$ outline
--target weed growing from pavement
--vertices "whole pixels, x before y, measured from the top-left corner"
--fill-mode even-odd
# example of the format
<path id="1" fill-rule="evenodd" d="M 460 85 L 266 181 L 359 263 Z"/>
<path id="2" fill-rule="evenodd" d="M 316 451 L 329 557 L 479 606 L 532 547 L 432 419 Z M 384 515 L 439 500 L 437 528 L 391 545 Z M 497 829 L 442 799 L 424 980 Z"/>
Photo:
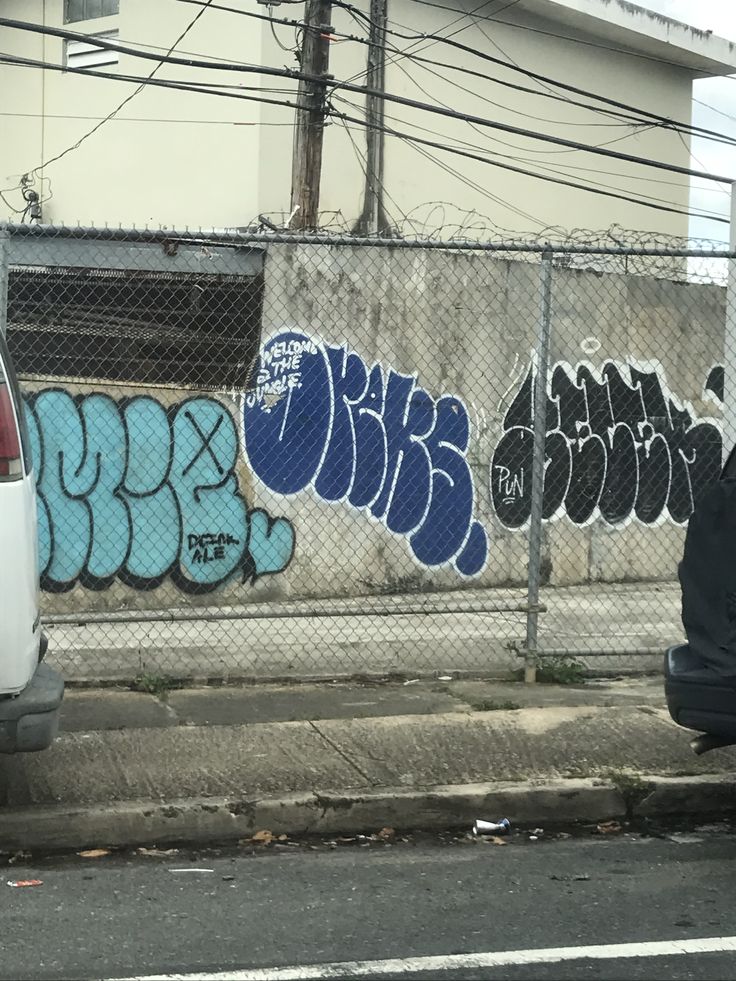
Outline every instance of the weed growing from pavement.
<path id="1" fill-rule="evenodd" d="M 469 703 L 472 709 L 479 712 L 496 711 L 519 710 L 521 705 L 511 700 L 498 701 L 494 699 L 491 698 L 487 699 L 481 699 L 475 700 Z"/>
<path id="2" fill-rule="evenodd" d="M 638 774 L 624 771 L 610 771 L 606 776 L 623 798 L 629 815 L 634 807 L 643 800 L 651 792 L 652 784 L 644 779 Z"/>
<path id="3" fill-rule="evenodd" d="M 585 682 L 586 674 L 585 665 L 574 656 L 570 654 L 552 655 L 547 656 L 538 654 L 533 657 L 533 663 L 536 670 L 536 682 L 542 684 L 571 685 L 580 685 Z M 516 681 L 523 681 L 525 676 L 525 668 L 520 668 L 513 671 L 513 676 Z M 516 652 L 520 657 L 522 652 L 516 648 Z"/>
<path id="4" fill-rule="evenodd" d="M 172 679 L 165 676 L 144 672 L 135 678 L 130 687 L 132 691 L 141 692 L 151 694 L 163 700 L 169 692 L 174 686 Z"/>
<path id="5" fill-rule="evenodd" d="M 585 666 L 572 655 L 561 655 L 548 657 L 539 657 L 537 665 L 537 682 L 564 685 L 578 685 L 583 683 L 585 679 Z"/>

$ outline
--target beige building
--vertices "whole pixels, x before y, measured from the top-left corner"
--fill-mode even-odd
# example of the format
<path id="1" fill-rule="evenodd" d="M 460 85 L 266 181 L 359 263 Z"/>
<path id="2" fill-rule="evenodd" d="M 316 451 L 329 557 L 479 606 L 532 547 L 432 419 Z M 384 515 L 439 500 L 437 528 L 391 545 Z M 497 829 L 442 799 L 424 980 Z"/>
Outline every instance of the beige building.
<path id="1" fill-rule="evenodd" d="M 41 196 L 43 221 L 229 228 L 247 226 L 263 213 L 282 224 L 289 215 L 294 108 L 245 100 L 241 96 L 293 102 L 295 82 L 257 74 L 164 65 L 155 79 L 220 86 L 219 95 L 150 86 L 135 94 L 140 82 L 87 76 L 84 72 L 146 77 L 158 63 L 120 53 L 102 52 L 79 42 L 2 26 L 3 52 L 32 61 L 83 69 L 81 74 L 31 66 L 0 64 L 1 120 L 0 160 L 1 216 L 14 217 L 24 206 L 20 178 L 28 173 Z M 736 45 L 620 0 L 487 0 L 390 0 L 386 91 L 527 130 L 689 167 L 689 138 L 660 126 L 638 125 L 603 111 L 612 108 L 431 39 L 415 40 L 415 35 L 442 35 L 526 70 L 684 123 L 690 120 L 693 78 L 736 72 Z M 689 178 L 390 103 L 385 106 L 386 127 L 534 173 L 532 177 L 387 134 L 384 149 L 383 203 L 388 222 L 407 232 L 444 226 L 454 234 L 462 226 L 471 234 L 492 225 L 517 232 L 538 232 L 547 226 L 601 229 L 614 225 L 686 235 L 688 217 L 643 207 L 628 200 L 632 196 L 684 212 L 689 204 Z M 233 0 L 206 9 L 182 0 L 0 0 L 0 16 L 102 36 L 153 54 L 164 54 L 195 19 L 175 53 L 219 62 L 297 68 L 295 28 L 244 15 L 240 12 L 299 19 L 301 6 Z M 364 206 L 366 133 L 359 125 L 333 118 L 325 133 L 321 205 L 323 225 L 352 229 Z M 367 25 L 341 6 L 333 8 L 330 70 L 337 79 L 365 80 L 367 45 L 339 35 L 366 36 Z M 332 96 L 333 108 L 357 117 L 365 110 L 361 95 L 343 91 Z M 625 200 L 594 194 L 585 187 L 613 192 Z M 544 181 L 541 176 L 571 182 L 574 188 Z M 457 66 L 488 76 L 483 79 L 456 71 Z M 113 118 L 106 119 L 128 95 L 131 99 Z M 599 108 L 574 106 L 570 99 Z"/>

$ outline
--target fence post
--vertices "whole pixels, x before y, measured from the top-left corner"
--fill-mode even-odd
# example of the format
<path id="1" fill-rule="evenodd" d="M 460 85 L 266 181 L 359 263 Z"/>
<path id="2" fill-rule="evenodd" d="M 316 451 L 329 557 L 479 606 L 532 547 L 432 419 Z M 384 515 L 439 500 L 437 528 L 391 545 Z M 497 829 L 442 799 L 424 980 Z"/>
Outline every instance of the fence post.
<path id="1" fill-rule="evenodd" d="M 528 603 L 525 650 L 525 682 L 533 684 L 536 680 L 538 641 L 539 601 L 542 535 L 546 431 L 546 416 L 551 323 L 552 265 L 553 251 L 548 246 L 542 254 L 540 275 L 541 291 L 540 315 L 537 351 L 537 366 L 534 394 L 533 448 L 532 463 L 528 566 Z"/>
<path id="2" fill-rule="evenodd" d="M 736 444 L 736 278 L 736 259 L 729 258 L 728 265 L 725 335 L 724 338 L 724 392 L 723 415 L 723 463 Z M 731 186 L 730 249 L 732 253 L 736 253 L 736 181 Z"/>
<path id="3" fill-rule="evenodd" d="M 10 232 L 7 224 L 0 223 L 0 333 L 4 338 L 7 332 L 8 310 L 9 253 L 10 251 Z"/>

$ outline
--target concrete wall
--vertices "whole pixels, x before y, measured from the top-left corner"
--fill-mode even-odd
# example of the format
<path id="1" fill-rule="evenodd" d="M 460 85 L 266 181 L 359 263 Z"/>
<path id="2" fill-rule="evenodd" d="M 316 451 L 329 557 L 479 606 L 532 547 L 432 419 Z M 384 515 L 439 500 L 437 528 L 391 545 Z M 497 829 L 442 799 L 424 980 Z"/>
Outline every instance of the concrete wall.
<path id="1" fill-rule="evenodd" d="M 289 214 L 293 109 L 148 86 L 92 136 L 37 175 L 45 221 L 188 227 L 235 227 L 249 224 L 260 213 Z M 623 195 L 621 201 L 545 182 L 434 149 L 417 150 L 401 139 L 387 136 L 385 185 L 387 217 L 408 232 L 447 226 L 450 232 L 487 235 L 489 225 L 532 234 L 550 226 L 604 229 L 615 223 L 627 228 L 686 235 L 688 218 L 631 205 L 629 195 L 647 195 L 686 210 L 689 192 L 687 182 L 639 167 L 386 104 L 386 125 L 443 144 L 459 141 L 473 152 L 579 185 L 588 182 Z M 690 119 L 691 80 L 688 71 L 604 47 L 566 26 L 567 40 L 549 36 L 557 26 L 512 7 L 504 12 L 505 23 L 477 20 L 472 0 L 459 0 L 451 11 L 422 6 L 420 19 L 414 0 L 395 0 L 390 16 L 398 30 L 408 33 L 441 31 L 468 45 L 550 76 L 686 122 Z M 437 43 L 430 46 L 392 36 L 387 79 L 388 91 L 530 129 L 687 166 L 689 149 L 676 134 L 660 129 L 642 132 L 604 115 L 502 85 L 504 81 L 550 91 L 526 77 Z M 131 83 L 0 65 L 0 87 L 8 96 L 0 146 L 0 179 L 13 208 L 24 206 L 17 184 L 19 176 L 73 146 L 136 88 Z M 266 24 L 235 14 L 212 9 L 201 16 L 177 51 L 242 63 L 296 67 L 293 55 L 280 49 Z M 321 205 L 325 222 L 348 229 L 361 213 L 364 188 L 365 131 L 334 121 L 326 129 Z M 156 53 L 167 50 L 197 11 L 174 0 L 121 0 L 119 16 L 69 26 L 84 32 L 118 28 L 121 40 Z M 294 84 L 260 76 L 166 66 L 156 78 L 262 87 L 267 98 L 292 99 Z M 59 64 L 63 62 L 63 41 L 4 29 L 4 51 Z M 60 27 L 63 0 L 1 0 L 4 15 Z M 330 69 L 336 78 L 361 80 L 366 64 L 366 45 L 347 40 L 332 44 Z M 487 74 L 487 81 L 405 59 L 401 53 L 410 51 Z M 145 76 L 156 63 L 123 56 L 109 70 Z M 360 118 L 364 106 L 360 94 L 338 93 L 335 108 Z M 334 29 L 353 35 L 365 33 L 344 10 L 334 9 Z M 281 44 L 293 46 L 293 30 L 276 26 Z"/>
<path id="2" fill-rule="evenodd" d="M 47 610 L 228 606 L 255 601 L 442 590 L 525 583 L 540 266 L 470 253 L 283 245 L 272 247 L 267 258 L 261 362 L 256 387 L 249 392 L 215 393 L 38 379 L 25 383 L 40 499 L 41 562 Z M 635 276 L 556 268 L 553 281 L 543 572 L 549 584 L 673 579 L 694 496 L 719 471 L 725 290 L 721 288 Z"/>
<path id="3" fill-rule="evenodd" d="M 296 523 L 300 542 L 287 576 L 293 588 L 331 594 L 392 587 L 451 588 L 473 584 L 496 585 L 525 582 L 530 488 L 533 358 L 538 327 L 539 266 L 473 254 L 296 247 L 272 249 L 268 262 L 264 333 L 267 351 L 300 335 L 313 341 L 315 353 L 302 355 L 301 363 L 265 372 L 244 432 L 271 436 L 271 460 L 294 450 L 317 461 L 312 479 L 283 484 L 273 464 L 252 456 L 258 497 Z M 548 455 L 545 495 L 545 577 L 551 584 L 673 578 L 693 497 L 718 471 L 721 454 L 720 427 L 725 290 L 716 286 L 687 284 L 642 277 L 557 269 L 554 276 L 552 360 L 547 411 Z M 416 523 L 440 541 L 450 525 L 456 536 L 417 556 L 411 534 L 392 533 L 384 499 L 366 507 L 351 503 L 352 490 L 323 476 L 329 465 L 353 472 L 353 490 L 373 467 L 386 473 L 425 519 Z M 412 420 L 413 398 L 407 398 L 405 412 L 387 412 L 391 372 L 411 377 L 418 391 L 430 395 L 432 421 Z M 299 430 L 299 418 L 315 418 L 321 409 L 321 387 L 319 364 L 326 359 L 332 379 L 333 431 L 324 439 L 320 422 Z M 388 452 L 366 450 L 371 434 L 357 431 L 383 391 L 383 407 L 378 413 Z M 454 448 L 447 463 L 434 454 L 438 431 L 443 429 L 442 397 L 447 398 L 459 427 L 438 437 Z M 424 496 L 422 465 L 405 462 L 419 445 L 429 458 L 431 491 Z M 397 479 L 389 447 L 401 444 L 405 469 Z M 466 507 L 467 470 L 473 484 L 473 508 Z M 291 405 L 278 392 L 291 393 L 291 385 L 301 385 Z M 350 406 L 350 424 L 341 419 L 340 401 Z M 466 445 L 459 422 L 467 420 L 469 434 Z M 441 472 L 451 474 L 451 490 L 444 486 Z M 267 407 L 269 390 L 281 401 Z M 485 552 L 476 527 L 486 532 Z M 342 443 L 334 436 L 339 421 Z M 264 411 L 274 417 L 263 425 Z"/>

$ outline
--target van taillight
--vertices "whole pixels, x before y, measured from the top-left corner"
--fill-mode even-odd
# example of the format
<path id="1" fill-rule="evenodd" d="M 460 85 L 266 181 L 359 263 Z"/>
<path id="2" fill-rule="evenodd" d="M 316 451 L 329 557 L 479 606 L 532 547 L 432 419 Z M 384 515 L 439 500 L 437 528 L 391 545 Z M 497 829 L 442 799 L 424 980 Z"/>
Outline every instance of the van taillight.
<path id="1" fill-rule="evenodd" d="M 22 474 L 20 440 L 9 389 L 7 384 L 0 384 L 0 480 L 18 477 Z"/>

